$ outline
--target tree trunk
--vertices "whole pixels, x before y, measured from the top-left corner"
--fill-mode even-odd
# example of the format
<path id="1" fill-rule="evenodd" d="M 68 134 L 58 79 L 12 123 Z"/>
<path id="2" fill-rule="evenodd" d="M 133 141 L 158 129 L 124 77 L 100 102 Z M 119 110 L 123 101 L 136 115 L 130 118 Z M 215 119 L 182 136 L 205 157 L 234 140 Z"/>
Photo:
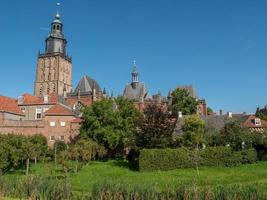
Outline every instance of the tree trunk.
<path id="1" fill-rule="evenodd" d="M 55 148 L 54 151 L 54 163 L 57 164 L 57 153 L 56 146 L 53 148 Z"/>
<path id="2" fill-rule="evenodd" d="M 76 160 L 75 172 L 77 175 L 78 171 L 78 160 Z"/>
<path id="3" fill-rule="evenodd" d="M 199 177 L 199 166 L 198 168 L 199 157 L 198 153 L 199 147 L 197 143 L 196 156 L 196 163 L 195 161 L 196 165 L 197 174 Z"/>
<path id="4" fill-rule="evenodd" d="M 29 174 L 29 158 L 27 158 L 26 161 L 26 176 L 30 175 Z"/>
<path id="5" fill-rule="evenodd" d="M 34 158 L 35 166 L 37 163 L 37 157 Z"/>

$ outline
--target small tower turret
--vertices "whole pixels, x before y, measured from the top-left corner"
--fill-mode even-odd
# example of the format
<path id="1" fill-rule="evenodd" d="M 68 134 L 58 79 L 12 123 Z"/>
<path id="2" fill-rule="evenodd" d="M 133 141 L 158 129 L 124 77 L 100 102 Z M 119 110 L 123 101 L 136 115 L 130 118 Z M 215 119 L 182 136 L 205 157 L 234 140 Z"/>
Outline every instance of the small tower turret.
<path id="1" fill-rule="evenodd" d="M 47 39 L 46 40 L 46 54 L 62 53 L 65 57 L 66 55 L 66 49 L 67 41 L 64 36 L 63 31 L 63 25 L 61 21 L 61 17 L 58 9 L 56 14 L 55 17 L 55 18 L 51 24 L 51 31 Z M 60 5 L 59 3 L 58 6 Z"/>
<path id="2" fill-rule="evenodd" d="M 134 59 L 133 63 L 132 78 L 132 84 L 133 88 L 136 88 L 139 81 L 138 78 L 139 74 L 137 68 L 136 62 Z"/>

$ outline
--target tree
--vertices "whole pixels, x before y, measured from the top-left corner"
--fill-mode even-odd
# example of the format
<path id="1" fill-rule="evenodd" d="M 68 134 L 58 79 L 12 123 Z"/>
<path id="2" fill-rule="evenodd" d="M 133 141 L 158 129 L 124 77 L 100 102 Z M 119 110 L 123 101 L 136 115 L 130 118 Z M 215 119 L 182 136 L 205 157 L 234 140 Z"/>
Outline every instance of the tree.
<path id="1" fill-rule="evenodd" d="M 212 109 L 213 108 L 208 107 L 207 109 L 207 113 L 208 115 L 212 115 L 214 113 Z"/>
<path id="2" fill-rule="evenodd" d="M 40 135 L 34 135 L 30 137 L 29 138 L 30 141 L 33 145 L 33 158 L 35 162 L 36 165 L 38 159 L 42 156 L 46 156 L 45 155 L 48 149 L 47 140 L 44 136 Z"/>
<path id="3" fill-rule="evenodd" d="M 58 140 L 56 141 L 55 142 L 53 146 L 54 154 L 54 162 L 56 165 L 57 161 L 57 155 L 61 152 L 67 149 L 67 146 L 65 142 L 63 141 Z"/>
<path id="4" fill-rule="evenodd" d="M 91 140 L 79 139 L 81 140 L 76 141 L 76 143 L 70 144 L 69 148 L 65 150 L 60 152 L 59 157 L 59 163 L 62 164 L 63 168 L 66 174 L 67 173 L 73 169 L 76 174 L 78 171 L 78 165 L 81 164 L 86 164 L 90 162 L 91 160 L 95 160 L 97 158 L 101 158 L 105 156 L 106 152 L 104 147 L 99 145 L 95 142 Z"/>
<path id="5" fill-rule="evenodd" d="M 172 121 L 171 115 L 167 110 L 162 107 L 161 107 L 156 104 L 151 104 L 146 107 L 143 114 L 144 114 L 143 118 L 139 121 L 138 128 L 139 129 L 136 133 L 136 145 L 140 148 L 164 148 L 170 146 L 173 140 L 173 131 L 175 122 Z"/>
<path id="6" fill-rule="evenodd" d="M 194 149 L 192 159 L 196 166 L 197 173 L 199 176 L 199 164 L 200 160 L 199 151 L 200 146 L 205 142 L 204 138 L 205 128 L 205 122 L 196 115 L 194 115 L 186 117 L 184 123 L 182 127 L 183 132 L 182 139 L 183 137 L 183 142 L 185 146 L 190 147 Z"/>
<path id="7" fill-rule="evenodd" d="M 229 145 L 235 150 L 240 150 L 244 148 L 250 148 L 252 145 L 252 140 L 248 129 L 242 126 L 241 122 L 235 120 L 233 121 L 228 122 L 220 132 L 219 137 L 219 144 L 217 145 Z"/>
<path id="8" fill-rule="evenodd" d="M 186 117 L 183 126 L 182 124 L 183 135 L 182 135 L 184 147 L 185 146 L 193 148 L 198 148 L 201 144 L 205 143 L 204 142 L 205 122 L 196 115 L 193 115 Z"/>
<path id="9" fill-rule="evenodd" d="M 25 163 L 26 167 L 26 176 L 30 175 L 29 174 L 30 160 L 30 159 L 34 157 L 35 154 L 34 149 L 35 151 L 34 145 L 27 136 L 26 138 L 24 138 L 21 148 L 22 150 L 22 159 Z"/>
<path id="10" fill-rule="evenodd" d="M 196 99 L 190 96 L 188 90 L 184 89 L 180 89 L 178 88 L 172 92 L 172 102 L 171 109 L 174 115 L 175 116 L 177 117 L 178 116 L 178 112 L 182 112 L 183 115 L 189 115 L 196 114 L 197 107 L 197 103 L 198 104 Z"/>
<path id="11" fill-rule="evenodd" d="M 80 131 L 81 133 L 81 138 L 87 139 L 91 139 L 101 145 L 105 146 L 110 156 L 115 156 L 118 154 L 120 155 L 124 148 L 128 146 L 132 143 L 135 129 L 135 125 L 140 115 L 140 113 L 135 107 L 132 101 L 126 99 L 122 97 L 120 97 L 113 99 L 105 99 L 96 102 L 90 107 L 85 108 L 83 115 L 84 119 L 82 123 Z"/>

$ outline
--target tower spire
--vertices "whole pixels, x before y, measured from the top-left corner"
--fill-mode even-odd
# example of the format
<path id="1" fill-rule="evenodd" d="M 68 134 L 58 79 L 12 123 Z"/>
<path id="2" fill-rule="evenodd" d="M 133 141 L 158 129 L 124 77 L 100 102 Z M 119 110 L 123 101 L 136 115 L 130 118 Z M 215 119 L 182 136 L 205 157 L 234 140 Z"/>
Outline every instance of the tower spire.
<path id="1" fill-rule="evenodd" d="M 63 56 L 67 56 L 66 53 L 66 49 L 67 41 L 64 36 L 63 31 L 63 23 L 61 22 L 60 9 L 60 3 L 57 3 L 57 11 L 54 19 L 51 25 L 51 32 L 47 39 L 46 40 L 46 54 L 57 54 L 59 53 L 63 55 Z"/>
<path id="2" fill-rule="evenodd" d="M 136 60 L 134 60 L 133 63 L 132 78 L 132 82 L 133 88 L 137 88 L 136 87 L 139 81 L 138 78 L 138 74 L 139 76 L 136 63 Z"/>
<path id="3" fill-rule="evenodd" d="M 57 12 L 55 17 L 56 19 L 60 19 L 60 14 L 59 9 L 60 11 L 60 5 L 61 5 L 58 1 L 57 6 Z"/>

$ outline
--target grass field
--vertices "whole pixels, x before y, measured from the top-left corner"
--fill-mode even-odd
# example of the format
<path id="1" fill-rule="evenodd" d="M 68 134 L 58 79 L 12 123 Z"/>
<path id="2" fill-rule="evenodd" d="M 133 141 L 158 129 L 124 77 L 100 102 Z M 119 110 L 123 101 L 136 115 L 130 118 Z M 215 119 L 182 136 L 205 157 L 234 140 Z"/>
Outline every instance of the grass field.
<path id="1" fill-rule="evenodd" d="M 121 183 L 129 186 L 130 187 L 136 185 L 140 186 L 149 184 L 155 186 L 160 190 L 164 190 L 165 188 L 178 186 L 183 183 L 194 183 L 199 186 L 205 186 L 221 184 L 251 184 L 261 183 L 261 192 L 267 192 L 267 162 L 259 162 L 255 164 L 247 165 L 231 168 L 200 168 L 200 174 L 198 177 L 195 169 L 180 169 L 163 172 L 162 171 L 154 172 L 137 172 L 129 170 L 125 161 L 110 161 L 108 162 L 94 162 L 87 166 L 85 166 L 76 174 L 72 174 L 70 177 L 71 184 L 74 191 L 78 193 L 83 192 L 91 192 L 93 185 L 105 182 Z M 56 166 L 52 163 L 48 164 L 44 164 L 31 165 L 31 174 L 42 176 L 59 175 L 63 175 L 60 166 Z M 21 170 L 5 175 L 5 176 L 10 178 L 24 176 L 24 172 Z"/>

